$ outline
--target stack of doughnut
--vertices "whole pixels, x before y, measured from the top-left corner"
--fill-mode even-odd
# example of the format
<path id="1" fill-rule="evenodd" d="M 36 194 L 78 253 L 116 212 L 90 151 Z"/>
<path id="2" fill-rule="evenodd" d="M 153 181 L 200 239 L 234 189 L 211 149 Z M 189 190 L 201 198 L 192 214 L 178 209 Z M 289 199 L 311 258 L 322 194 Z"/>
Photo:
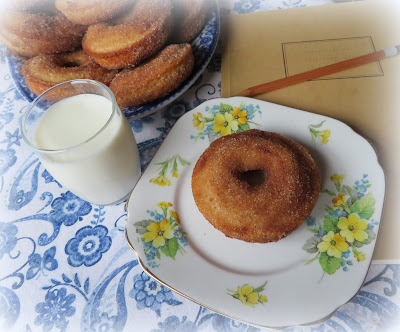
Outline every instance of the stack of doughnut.
<path id="1" fill-rule="evenodd" d="M 211 143 L 198 160 L 192 174 L 192 191 L 195 202 L 199 210 L 210 223 L 228 237 L 250 242 L 264 243 L 277 241 L 285 237 L 300 226 L 304 220 L 309 216 L 317 201 L 320 190 L 320 175 L 318 167 L 306 148 L 294 141 L 279 134 L 253 129 L 247 131 L 231 134 L 220 138 Z M 251 177 L 252 172 L 255 176 Z"/>
<path id="2" fill-rule="evenodd" d="M 0 43 L 4 44 L 13 54 L 23 57 L 24 62 L 21 71 L 28 87 L 37 96 L 54 85 L 73 79 L 91 79 L 99 81 L 108 86 L 113 92 L 120 107 L 140 106 L 165 96 L 180 86 L 192 72 L 194 65 L 194 57 L 190 43 L 201 30 L 207 19 L 208 9 L 207 0 L 93 0 L 89 1 L 73 0 L 15 0 L 7 2 L 0 15 Z"/>

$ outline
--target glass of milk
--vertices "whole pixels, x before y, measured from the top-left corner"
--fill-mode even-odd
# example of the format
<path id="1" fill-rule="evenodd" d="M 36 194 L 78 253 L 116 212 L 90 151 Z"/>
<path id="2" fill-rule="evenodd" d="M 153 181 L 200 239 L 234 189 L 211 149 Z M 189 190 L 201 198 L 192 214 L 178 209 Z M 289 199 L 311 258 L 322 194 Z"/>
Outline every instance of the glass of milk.
<path id="1" fill-rule="evenodd" d="M 21 129 L 23 139 L 36 153 L 48 172 L 64 187 L 83 199 L 97 205 L 108 205 L 120 202 L 127 198 L 141 175 L 139 154 L 135 138 L 127 120 L 120 110 L 112 92 L 108 87 L 96 81 L 82 79 L 66 82 L 55 86 L 43 93 L 32 102 L 28 107 L 22 118 Z"/>

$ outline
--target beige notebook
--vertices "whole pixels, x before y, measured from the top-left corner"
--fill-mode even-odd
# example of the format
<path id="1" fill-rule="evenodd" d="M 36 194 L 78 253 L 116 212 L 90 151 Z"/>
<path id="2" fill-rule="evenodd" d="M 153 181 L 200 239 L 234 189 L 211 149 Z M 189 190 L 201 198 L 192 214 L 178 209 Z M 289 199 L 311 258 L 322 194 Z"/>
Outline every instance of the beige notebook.
<path id="1" fill-rule="evenodd" d="M 271 11 L 224 17 L 223 26 L 222 97 L 229 97 L 249 87 L 281 78 L 392 46 L 400 44 L 400 2 L 395 0 L 365 1 Z M 400 69 L 400 55 L 370 64 L 255 97 L 271 102 L 332 117 L 344 122 L 366 138 L 374 145 L 386 176 L 386 193 L 384 210 L 374 256 L 374 260 L 400 260 Z"/>

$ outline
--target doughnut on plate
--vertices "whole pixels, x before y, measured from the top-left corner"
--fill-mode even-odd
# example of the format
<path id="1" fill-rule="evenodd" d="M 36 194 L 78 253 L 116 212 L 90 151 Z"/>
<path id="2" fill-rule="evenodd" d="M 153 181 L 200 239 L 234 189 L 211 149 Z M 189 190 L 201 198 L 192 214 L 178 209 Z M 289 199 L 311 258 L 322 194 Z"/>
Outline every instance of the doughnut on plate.
<path id="1" fill-rule="evenodd" d="M 216 48 L 220 29 L 220 18 L 219 11 L 216 0 L 210 0 L 210 13 L 209 18 L 205 25 L 197 37 L 191 41 L 192 50 L 195 58 L 194 68 L 191 74 L 182 84 L 182 85 L 168 95 L 162 98 L 138 107 L 130 107 L 122 110 L 125 115 L 130 119 L 137 119 L 155 112 L 169 104 L 188 90 L 196 81 L 207 66 Z M 8 66 L 16 87 L 24 99 L 31 101 L 35 99 L 36 95 L 29 90 L 21 73 L 21 69 L 22 63 L 20 59 L 11 54 L 7 56 Z"/>
<path id="2" fill-rule="evenodd" d="M 254 326 L 274 328 L 318 323 L 331 317 L 339 307 L 353 298 L 361 287 L 372 259 L 382 211 L 385 188 L 385 179 L 374 149 L 367 141 L 345 124 L 335 119 L 249 98 L 233 97 L 234 98 L 209 100 L 181 117 L 174 126 L 149 164 L 127 202 L 128 220 L 126 226 L 126 240 L 137 255 L 145 271 L 165 286 L 205 307 L 232 318 Z M 218 122 L 231 127 L 231 132 L 256 128 L 283 135 L 306 147 L 320 169 L 322 187 L 316 204 L 310 215 L 298 229 L 279 241 L 267 243 L 250 243 L 227 237 L 211 225 L 198 210 L 193 197 L 191 183 L 193 169 L 199 157 L 222 132 L 215 133 L 212 127 L 222 129 Z M 249 197 L 236 197 L 236 203 L 239 207 Z"/>

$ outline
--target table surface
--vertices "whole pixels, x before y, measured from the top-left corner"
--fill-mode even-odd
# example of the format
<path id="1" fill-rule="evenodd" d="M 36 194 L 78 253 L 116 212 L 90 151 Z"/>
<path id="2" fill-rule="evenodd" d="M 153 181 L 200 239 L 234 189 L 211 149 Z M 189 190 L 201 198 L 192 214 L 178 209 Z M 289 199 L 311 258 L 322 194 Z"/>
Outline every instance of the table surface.
<path id="1" fill-rule="evenodd" d="M 227 318 L 202 307 L 165 288 L 152 279 L 142 270 L 135 255 L 125 243 L 124 228 L 127 216 L 124 203 L 114 206 L 96 206 L 82 200 L 63 188 L 44 168 L 35 156 L 22 141 L 19 125 L 21 109 L 28 104 L 17 91 L 10 75 L 5 55 L 5 48 L 1 46 L 0 55 L 0 331 L 211 331 L 256 331 L 260 329 Z M 338 309 L 330 319 L 316 326 L 288 328 L 284 331 L 397 331 L 400 324 L 400 292 L 396 292 L 400 284 L 400 265 L 376 265 L 371 266 L 362 288 L 352 300 Z M 218 48 L 207 68 L 196 83 L 181 97 L 165 108 L 149 116 L 130 122 L 139 145 L 142 169 L 144 169 L 178 118 L 206 100 L 220 96 L 221 56 Z M 219 0 L 222 15 L 333 3 L 327 0 Z M 90 255 L 80 251 L 88 235 L 98 237 L 98 241 L 90 250 Z"/>

